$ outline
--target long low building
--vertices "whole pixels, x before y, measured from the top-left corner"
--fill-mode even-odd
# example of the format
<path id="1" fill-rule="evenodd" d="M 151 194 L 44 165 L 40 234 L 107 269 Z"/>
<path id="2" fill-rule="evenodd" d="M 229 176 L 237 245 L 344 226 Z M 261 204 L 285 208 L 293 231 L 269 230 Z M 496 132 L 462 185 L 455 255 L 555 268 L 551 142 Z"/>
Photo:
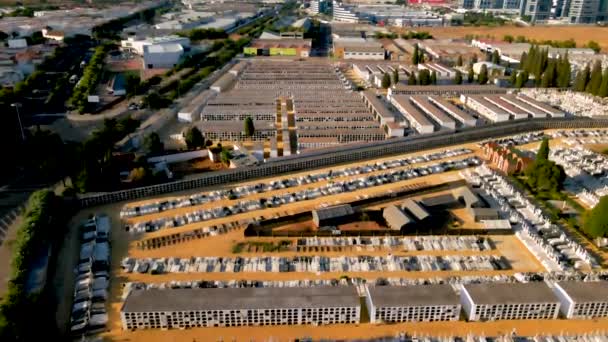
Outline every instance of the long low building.
<path id="1" fill-rule="evenodd" d="M 608 317 L 608 281 L 577 282 L 576 281 L 555 282 L 554 291 L 561 303 L 560 309 L 564 318 L 587 319 L 603 317 Z"/>
<path id="2" fill-rule="evenodd" d="M 411 127 L 415 129 L 418 133 L 422 134 L 426 134 L 434 132 L 434 126 L 432 122 L 418 109 L 414 107 L 410 101 L 410 97 L 403 95 L 396 95 L 391 97 L 391 102 L 404 116 L 409 122 Z"/>
<path id="3" fill-rule="evenodd" d="M 473 321 L 506 320 L 525 319 L 554 319 L 558 317 L 560 306 L 560 301 L 550 288 L 543 282 L 531 282 L 529 283 L 491 283 L 471 284 L 463 285 L 461 291 L 461 302 L 465 311 L 468 320 Z"/>
<path id="4" fill-rule="evenodd" d="M 550 116 L 556 118 L 558 118 L 565 117 L 565 113 L 562 111 L 552 107 L 544 103 L 535 100 L 527 96 L 522 94 L 518 94 L 517 99 L 530 105 L 545 112 Z"/>
<path id="5" fill-rule="evenodd" d="M 436 285 L 398 286 L 384 286 L 366 287 L 366 301 L 370 316 L 370 323 L 419 322 L 448 321 L 455 321 L 459 319 L 461 306 L 459 298 L 450 285 L 446 284 Z"/>
<path id="6" fill-rule="evenodd" d="M 411 99 L 413 103 L 425 113 L 433 119 L 441 128 L 441 129 L 454 130 L 456 129 L 456 125 L 455 121 L 441 110 L 433 105 L 429 100 L 428 96 L 412 96 Z"/>
<path id="7" fill-rule="evenodd" d="M 505 110 L 497 106 L 485 99 L 485 97 L 481 95 L 469 95 L 469 96 L 462 94 L 460 100 L 468 107 L 474 110 L 484 117 L 489 121 L 494 123 L 508 121 L 510 117 L 509 113 Z"/>
<path id="8" fill-rule="evenodd" d="M 403 83 L 399 83 L 388 89 L 388 96 L 401 94 L 402 95 L 431 95 L 452 96 L 456 97 L 462 94 L 506 94 L 508 89 L 499 87 L 494 85 L 417 85 L 407 85 Z"/>
<path id="9" fill-rule="evenodd" d="M 452 117 L 461 123 L 464 127 L 472 127 L 476 126 L 477 119 L 468 113 L 461 109 L 457 107 L 446 99 L 440 96 L 430 96 L 429 100 Z"/>
<path id="10" fill-rule="evenodd" d="M 360 323 L 360 302 L 356 289 L 350 285 L 331 287 L 284 288 L 265 288 L 159 289 L 133 290 L 126 299 L 121 310 L 121 318 L 123 329 L 127 330 L 144 329 L 168 329 L 177 328 L 255 326 L 312 324 L 314 325 Z"/>

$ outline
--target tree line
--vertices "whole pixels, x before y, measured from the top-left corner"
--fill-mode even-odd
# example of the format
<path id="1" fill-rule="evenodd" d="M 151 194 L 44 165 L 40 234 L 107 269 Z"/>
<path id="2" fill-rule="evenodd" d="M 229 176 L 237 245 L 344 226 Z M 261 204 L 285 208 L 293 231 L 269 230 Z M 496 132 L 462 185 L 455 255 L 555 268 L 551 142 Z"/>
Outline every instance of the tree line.
<path id="1" fill-rule="evenodd" d="M 510 80 L 512 85 L 517 88 L 521 88 L 525 86 L 532 75 L 533 80 L 536 87 L 548 88 L 552 87 L 565 88 L 569 87 L 571 75 L 571 67 L 567 53 L 562 55 L 558 58 L 550 58 L 548 49 L 532 45 L 528 52 L 523 52 L 520 59 L 520 71 L 515 71 L 511 73 Z"/>

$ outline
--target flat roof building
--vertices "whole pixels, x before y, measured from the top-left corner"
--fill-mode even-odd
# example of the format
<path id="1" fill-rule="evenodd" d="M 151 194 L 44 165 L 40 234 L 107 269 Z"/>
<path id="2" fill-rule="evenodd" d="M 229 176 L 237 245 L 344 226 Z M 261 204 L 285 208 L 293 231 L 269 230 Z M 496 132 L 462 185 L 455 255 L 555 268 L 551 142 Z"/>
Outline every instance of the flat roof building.
<path id="1" fill-rule="evenodd" d="M 505 110 L 497 106 L 490 102 L 482 95 L 467 95 L 462 94 L 460 99 L 466 106 L 474 110 L 480 114 L 492 123 L 508 121 L 510 117 L 509 113 Z"/>
<path id="2" fill-rule="evenodd" d="M 336 58 L 370 60 L 385 60 L 385 51 L 382 44 L 374 39 L 354 38 L 340 38 L 338 39 L 334 39 L 333 46 L 334 55 Z"/>
<path id="3" fill-rule="evenodd" d="M 133 290 L 126 299 L 121 310 L 121 319 L 124 330 L 147 329 L 168 329 L 175 328 L 247 326 L 282 325 L 356 323 L 360 322 L 360 304 L 357 292 L 353 286 L 345 286 L 325 287 L 292 288 L 267 288 L 159 289 Z"/>
<path id="4" fill-rule="evenodd" d="M 408 85 L 401 83 L 399 83 L 388 89 L 389 97 L 397 94 L 406 95 L 431 95 L 452 96 L 456 97 L 462 94 L 506 94 L 508 89 L 492 85 L 438 85 L 434 86 L 432 85 L 427 86 L 423 85 Z"/>
<path id="5" fill-rule="evenodd" d="M 475 222 L 478 222 L 484 220 L 495 220 L 500 219 L 500 215 L 498 210 L 493 208 L 483 208 L 469 207 L 467 210 L 469 213 L 473 218 Z"/>
<path id="6" fill-rule="evenodd" d="M 433 103 L 439 108 L 447 113 L 456 120 L 460 122 L 460 124 L 466 127 L 472 127 L 476 126 L 477 119 L 468 113 L 461 109 L 457 107 L 446 99 L 440 96 L 429 96 L 429 100 Z"/>
<path id="7" fill-rule="evenodd" d="M 556 295 L 559 299 L 561 303 L 560 310 L 565 318 L 586 319 L 601 317 L 608 317 L 608 281 L 593 281 L 589 282 L 571 281 L 556 282 L 553 289 Z"/>
<path id="8" fill-rule="evenodd" d="M 458 320 L 461 310 L 461 306 L 459 298 L 450 285 L 446 284 L 436 285 L 396 286 L 384 286 L 366 287 L 366 301 L 370 316 L 370 323 L 415 322 L 452 321 Z"/>
<path id="9" fill-rule="evenodd" d="M 461 302 L 465 311 L 468 321 L 478 321 L 524 319 L 553 319 L 557 318 L 559 312 L 560 302 L 551 289 L 543 282 L 531 282 L 529 283 L 491 283 L 467 284 L 462 286 L 461 297 Z"/>
<path id="10" fill-rule="evenodd" d="M 456 130 L 456 125 L 455 121 L 441 110 L 433 105 L 429 100 L 428 96 L 412 96 L 411 98 L 412 102 L 426 114 L 430 117 L 439 125 L 440 129 L 452 130 Z"/>

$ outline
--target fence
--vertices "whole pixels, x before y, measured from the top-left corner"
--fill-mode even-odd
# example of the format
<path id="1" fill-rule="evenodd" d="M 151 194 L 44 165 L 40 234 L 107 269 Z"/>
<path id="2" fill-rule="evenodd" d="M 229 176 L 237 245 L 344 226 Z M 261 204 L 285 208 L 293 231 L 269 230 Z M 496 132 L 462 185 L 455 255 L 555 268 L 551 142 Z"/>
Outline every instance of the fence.
<path id="1" fill-rule="evenodd" d="M 81 195 L 78 200 L 81 207 L 87 207 L 112 203 L 168 193 L 193 189 L 201 187 L 226 184 L 284 173 L 317 168 L 331 165 L 418 151 L 491 138 L 547 129 L 566 129 L 599 128 L 608 127 L 608 119 L 593 119 L 576 117 L 574 118 L 548 119 L 531 119 L 506 122 L 488 125 L 481 127 L 463 128 L 454 133 L 438 132 L 431 134 L 393 139 L 380 142 L 347 145 L 299 155 L 293 155 L 265 163 L 259 166 L 239 168 L 214 172 L 207 174 L 195 179 L 185 180 L 107 193 Z"/>

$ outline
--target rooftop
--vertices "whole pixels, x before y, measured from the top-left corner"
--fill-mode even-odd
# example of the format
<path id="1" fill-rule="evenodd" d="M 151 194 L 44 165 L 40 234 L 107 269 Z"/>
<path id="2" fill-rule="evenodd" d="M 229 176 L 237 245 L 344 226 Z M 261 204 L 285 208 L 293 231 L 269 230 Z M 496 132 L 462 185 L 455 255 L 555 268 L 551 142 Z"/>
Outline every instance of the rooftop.
<path id="1" fill-rule="evenodd" d="M 349 204 L 343 204 L 345 205 L 340 205 L 324 208 L 317 209 L 313 211 L 313 215 L 315 212 L 319 219 L 320 220 L 327 219 L 344 216 L 351 215 L 355 212 Z"/>
<path id="2" fill-rule="evenodd" d="M 281 308 L 349 307 L 356 307 L 360 305 L 358 296 L 354 287 L 348 286 L 330 287 L 284 288 L 215 288 L 205 289 L 201 288 L 191 289 L 159 289 L 137 290 L 132 291 L 125 301 L 121 310 L 123 312 L 156 312 L 202 310 L 266 309 Z"/>
<path id="3" fill-rule="evenodd" d="M 460 301 L 458 296 L 449 284 L 441 284 L 439 285 L 396 286 L 381 286 L 369 287 L 369 291 L 373 302 L 376 307 L 415 306 L 453 305 L 459 305 Z"/>
<path id="4" fill-rule="evenodd" d="M 543 282 L 531 282 L 529 283 L 493 283 L 471 284 L 464 285 L 464 287 L 472 299 L 475 304 L 499 304 L 522 303 L 553 303 L 559 301 L 550 288 Z"/>
<path id="5" fill-rule="evenodd" d="M 608 302 L 608 281 L 595 281 L 591 282 L 571 281 L 564 281 L 557 283 L 568 295 L 575 303 L 590 302 Z"/>
<path id="6" fill-rule="evenodd" d="M 156 53 L 177 52 L 181 52 L 183 51 L 183 47 L 179 44 L 175 43 L 171 43 L 169 44 L 162 44 L 148 45 L 144 46 L 144 52 L 151 53 Z"/>

